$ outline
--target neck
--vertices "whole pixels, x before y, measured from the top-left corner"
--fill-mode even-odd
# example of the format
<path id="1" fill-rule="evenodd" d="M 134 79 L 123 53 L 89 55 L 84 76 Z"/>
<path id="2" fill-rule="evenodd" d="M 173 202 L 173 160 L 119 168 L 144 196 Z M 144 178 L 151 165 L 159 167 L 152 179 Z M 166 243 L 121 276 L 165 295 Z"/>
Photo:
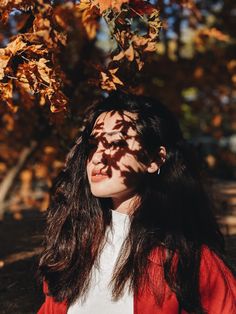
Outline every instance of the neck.
<path id="1" fill-rule="evenodd" d="M 112 199 L 113 205 L 113 210 L 117 211 L 118 212 L 127 214 L 131 215 L 134 209 L 135 209 L 135 205 L 138 199 L 137 195 L 134 195 L 127 198 L 124 200 L 119 199 L 115 198 Z"/>

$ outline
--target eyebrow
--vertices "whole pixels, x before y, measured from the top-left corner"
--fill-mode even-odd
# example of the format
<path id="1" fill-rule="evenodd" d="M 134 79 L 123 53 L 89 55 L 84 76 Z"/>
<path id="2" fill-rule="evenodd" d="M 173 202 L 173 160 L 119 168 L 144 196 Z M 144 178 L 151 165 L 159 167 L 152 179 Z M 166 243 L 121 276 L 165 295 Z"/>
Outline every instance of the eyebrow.
<path id="1" fill-rule="evenodd" d="M 128 134 L 123 133 L 125 132 L 119 131 L 112 131 L 110 132 L 104 132 L 103 135 L 107 135 L 110 136 L 118 134 L 120 134 L 124 136 Z M 95 134 L 91 134 L 90 137 L 95 137 Z"/>
<path id="2" fill-rule="evenodd" d="M 111 135 L 120 134 L 125 135 L 125 133 L 121 131 L 113 131 L 111 132 L 106 132 L 105 134 L 110 136 Z"/>

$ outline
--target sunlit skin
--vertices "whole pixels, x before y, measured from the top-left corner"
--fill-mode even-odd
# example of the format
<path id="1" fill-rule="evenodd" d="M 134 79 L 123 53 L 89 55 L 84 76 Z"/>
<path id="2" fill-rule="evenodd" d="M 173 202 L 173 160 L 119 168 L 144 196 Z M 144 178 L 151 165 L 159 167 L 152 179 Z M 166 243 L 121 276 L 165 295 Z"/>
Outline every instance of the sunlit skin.
<path id="1" fill-rule="evenodd" d="M 135 121 L 137 117 L 136 113 L 126 112 L 120 113 L 115 111 L 102 113 L 97 119 L 94 125 L 90 140 L 91 148 L 89 157 L 87 163 L 87 174 L 92 194 L 97 197 L 111 198 L 113 203 L 113 209 L 122 213 L 131 214 L 134 202 L 138 201 L 136 189 L 140 175 L 146 172 L 153 173 L 157 171 L 160 166 L 156 161 L 144 162 L 140 156 L 143 149 L 140 143 L 135 126 Z M 164 162 L 166 152 L 164 147 L 161 147 L 160 154 Z"/>

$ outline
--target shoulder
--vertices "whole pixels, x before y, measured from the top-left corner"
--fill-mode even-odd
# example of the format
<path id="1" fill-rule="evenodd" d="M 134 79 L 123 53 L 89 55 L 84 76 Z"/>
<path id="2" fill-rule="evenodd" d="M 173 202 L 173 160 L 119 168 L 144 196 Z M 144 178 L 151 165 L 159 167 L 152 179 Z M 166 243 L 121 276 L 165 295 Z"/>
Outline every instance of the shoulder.
<path id="1" fill-rule="evenodd" d="M 236 313 L 236 279 L 232 272 L 225 264 L 221 258 L 207 246 L 203 245 L 201 250 L 199 270 L 199 290 L 202 304 L 207 313 L 214 314 L 232 314 Z M 163 268 L 164 262 L 166 258 L 166 250 L 160 247 L 153 249 L 148 258 L 152 262 L 149 269 L 154 269 L 156 273 L 158 270 L 163 272 Z M 178 254 L 176 253 L 173 261 L 174 265 L 178 265 Z"/>
<path id="2" fill-rule="evenodd" d="M 220 257 L 206 246 L 202 246 L 199 276 L 199 283 L 200 293 L 203 305 L 209 313 L 231 314 L 236 313 L 236 280 L 233 274 Z"/>
<path id="3" fill-rule="evenodd" d="M 201 250 L 200 260 L 199 277 L 200 283 L 202 283 L 202 287 L 204 285 L 209 286 L 209 285 L 213 286 L 216 284 L 220 285 L 220 284 L 225 286 L 229 288 L 229 293 L 236 295 L 236 279 L 231 271 L 225 264 L 221 258 L 213 251 L 205 245 L 203 245 Z M 163 267 L 165 261 L 167 256 L 166 250 L 162 247 L 158 247 L 153 249 L 149 255 L 147 259 L 157 266 Z M 173 260 L 174 265 L 178 265 L 178 253 L 175 253 Z"/>
<path id="4" fill-rule="evenodd" d="M 66 314 L 67 312 L 67 303 L 66 301 L 62 302 L 57 302 L 52 298 L 54 297 L 49 296 L 49 291 L 48 286 L 46 281 L 44 279 L 43 284 L 43 291 L 45 295 L 45 300 L 44 302 L 38 311 L 37 314 Z"/>
<path id="5" fill-rule="evenodd" d="M 225 283 L 228 283 L 230 287 L 231 285 L 233 290 L 235 289 L 236 280 L 233 274 L 230 269 L 226 266 L 222 259 L 214 252 L 206 246 L 204 245 L 202 248 L 201 252 L 200 271 L 200 278 L 203 279 L 205 278 L 206 280 L 213 279 L 218 279 L 215 277 L 221 277 L 225 279 Z"/>

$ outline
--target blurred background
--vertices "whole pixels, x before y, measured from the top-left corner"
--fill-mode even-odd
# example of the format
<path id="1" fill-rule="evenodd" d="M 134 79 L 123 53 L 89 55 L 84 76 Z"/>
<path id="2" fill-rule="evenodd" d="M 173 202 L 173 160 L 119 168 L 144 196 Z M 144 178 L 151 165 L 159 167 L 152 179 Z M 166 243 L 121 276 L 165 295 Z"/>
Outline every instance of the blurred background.
<path id="1" fill-rule="evenodd" d="M 53 179 L 64 165 L 65 157 L 83 126 L 82 116 L 87 107 L 117 87 L 137 94 L 146 94 L 159 99 L 178 116 L 185 138 L 195 146 L 203 161 L 203 167 L 208 177 L 207 184 L 216 206 L 216 214 L 222 230 L 226 237 L 227 248 L 232 261 L 236 261 L 236 80 L 236 1 L 163 0 L 159 1 L 117 1 L 119 7 L 113 7 L 112 0 L 107 6 L 101 1 L 32 1 L 0 1 L 1 22 L 0 27 L 0 103 L 0 240 L 0 303 L 4 305 L 0 313 L 35 313 L 43 297 L 34 277 L 37 266 L 37 257 L 40 251 L 46 211 L 49 200 L 49 191 Z M 144 46 L 140 39 L 148 39 L 150 25 L 156 28 L 155 47 Z M 130 44 L 134 35 L 140 36 L 136 46 Z"/>

